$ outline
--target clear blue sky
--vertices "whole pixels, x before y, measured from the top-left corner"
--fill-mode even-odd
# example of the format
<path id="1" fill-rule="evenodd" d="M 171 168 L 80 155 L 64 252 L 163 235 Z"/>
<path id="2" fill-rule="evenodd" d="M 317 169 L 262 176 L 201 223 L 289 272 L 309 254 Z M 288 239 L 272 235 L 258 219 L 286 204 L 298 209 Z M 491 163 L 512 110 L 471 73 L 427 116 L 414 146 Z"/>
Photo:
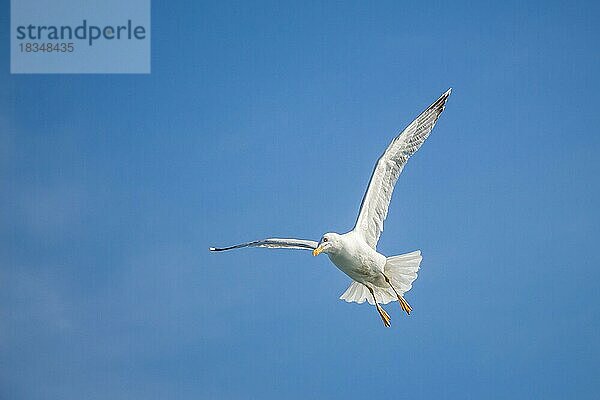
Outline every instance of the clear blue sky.
<path id="1" fill-rule="evenodd" d="M 447 2 L 255 3 L 152 2 L 152 74 L 144 75 L 9 75 L 8 1 L 3 0 L 0 25 L 0 397 L 8 399 L 304 399 L 313 394 L 323 398 L 595 398 L 600 390 L 600 337 L 599 175 L 600 9 L 597 2 Z M 394 303 L 387 306 L 393 328 L 384 329 L 374 308 L 337 300 L 351 281 L 322 257 L 314 258 L 308 253 L 257 249 L 210 255 L 207 247 L 271 236 L 292 236 L 317 239 L 326 232 L 351 229 L 373 165 L 391 138 L 449 86 L 455 89 L 430 139 L 410 161 L 397 185 L 379 250 L 389 256 L 421 248 L 424 255 L 420 276 L 407 296 L 415 311 L 407 318 Z"/>

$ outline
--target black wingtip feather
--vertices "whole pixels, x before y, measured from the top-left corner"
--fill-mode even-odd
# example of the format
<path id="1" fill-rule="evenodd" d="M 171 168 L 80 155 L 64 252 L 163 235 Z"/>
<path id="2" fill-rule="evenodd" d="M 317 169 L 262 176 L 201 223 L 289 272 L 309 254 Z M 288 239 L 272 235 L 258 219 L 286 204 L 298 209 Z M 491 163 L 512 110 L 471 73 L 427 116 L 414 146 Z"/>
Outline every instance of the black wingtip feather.
<path id="1" fill-rule="evenodd" d="M 209 251 L 214 252 L 219 252 L 236 248 L 236 246 L 230 246 L 232 247 L 219 248 L 211 247 L 210 246 Z"/>

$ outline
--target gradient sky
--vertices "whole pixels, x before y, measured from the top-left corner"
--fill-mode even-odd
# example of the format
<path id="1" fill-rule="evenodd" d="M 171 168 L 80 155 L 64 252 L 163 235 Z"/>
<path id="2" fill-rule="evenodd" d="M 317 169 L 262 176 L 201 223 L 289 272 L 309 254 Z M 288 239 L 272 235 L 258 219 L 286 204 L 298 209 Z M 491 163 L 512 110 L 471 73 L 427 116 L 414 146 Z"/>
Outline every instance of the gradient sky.
<path id="1" fill-rule="evenodd" d="M 152 2 L 152 73 L 148 75 L 9 75 L 9 1 L 3 0 L 0 22 L 0 397 L 8 399 L 177 399 L 434 398 L 595 398 L 600 390 L 600 258 L 597 241 L 600 236 L 600 142 L 598 102 L 600 87 L 600 8 L 597 2 L 432 2 L 248 3 Z M 455 88 L 445 111 L 429 139 L 404 170 L 395 191 L 379 250 L 388 256 L 421 249 L 424 257 L 419 277 L 406 297 L 415 311 L 407 318 L 396 304 L 387 305 L 393 328 L 385 330 L 374 308 L 337 300 L 351 282 L 324 257 L 313 258 L 308 252 L 255 249 L 211 255 L 206 248 L 276 235 L 318 239 L 325 232 L 351 229 L 374 163 L 394 135 L 450 86 Z"/>

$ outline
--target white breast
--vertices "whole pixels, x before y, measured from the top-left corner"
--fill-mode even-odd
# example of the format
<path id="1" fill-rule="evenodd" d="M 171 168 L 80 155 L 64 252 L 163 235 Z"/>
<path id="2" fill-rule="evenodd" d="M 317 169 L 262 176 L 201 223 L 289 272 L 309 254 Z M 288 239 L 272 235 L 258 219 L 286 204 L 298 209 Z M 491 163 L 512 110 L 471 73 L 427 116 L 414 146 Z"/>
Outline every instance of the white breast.
<path id="1" fill-rule="evenodd" d="M 358 237 L 351 231 L 341 236 L 343 245 L 341 250 L 335 253 L 328 254 L 330 259 L 340 270 L 348 275 L 354 280 L 360 282 L 371 281 L 375 281 L 383 275 L 381 273 L 385 267 L 386 257 L 378 253 L 369 246 L 359 237 Z"/>

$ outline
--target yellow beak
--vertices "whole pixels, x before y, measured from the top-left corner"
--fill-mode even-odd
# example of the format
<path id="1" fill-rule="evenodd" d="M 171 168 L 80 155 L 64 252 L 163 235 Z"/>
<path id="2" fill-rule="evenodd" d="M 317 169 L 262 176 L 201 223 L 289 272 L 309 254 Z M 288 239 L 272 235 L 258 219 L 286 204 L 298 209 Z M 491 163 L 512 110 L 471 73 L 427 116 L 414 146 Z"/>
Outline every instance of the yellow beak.
<path id="1" fill-rule="evenodd" d="M 312 254 L 314 255 L 312 256 L 318 256 L 323 250 L 323 246 L 321 246 L 323 245 L 319 246 L 315 249 L 314 249 Z"/>

